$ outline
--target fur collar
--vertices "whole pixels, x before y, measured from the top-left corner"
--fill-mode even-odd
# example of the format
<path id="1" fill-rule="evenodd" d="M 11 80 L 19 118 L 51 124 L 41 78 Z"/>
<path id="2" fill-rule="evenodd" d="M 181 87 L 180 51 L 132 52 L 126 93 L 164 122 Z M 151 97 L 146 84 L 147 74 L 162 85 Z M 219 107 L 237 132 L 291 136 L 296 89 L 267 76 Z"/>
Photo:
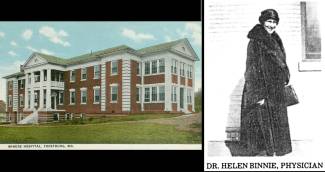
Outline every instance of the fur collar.
<path id="1" fill-rule="evenodd" d="M 271 50 L 275 50 L 276 46 L 274 41 L 276 41 L 280 47 L 283 52 L 284 52 L 284 49 L 281 38 L 279 36 L 276 32 L 274 32 L 271 34 L 268 33 L 261 24 L 257 24 L 250 30 L 247 36 L 249 39 L 253 39 L 260 40 Z"/>

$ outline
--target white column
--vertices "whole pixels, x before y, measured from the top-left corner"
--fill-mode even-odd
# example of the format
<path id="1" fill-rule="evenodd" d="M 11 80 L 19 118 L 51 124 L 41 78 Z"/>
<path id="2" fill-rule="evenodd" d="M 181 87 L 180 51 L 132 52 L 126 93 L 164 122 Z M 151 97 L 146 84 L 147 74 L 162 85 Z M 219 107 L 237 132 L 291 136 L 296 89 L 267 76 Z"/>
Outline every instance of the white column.
<path id="1" fill-rule="evenodd" d="M 131 109 L 131 60 L 129 59 L 123 59 L 122 62 L 122 87 L 121 85 L 122 93 L 122 111 L 127 112 L 129 112 Z"/>
<path id="2" fill-rule="evenodd" d="M 28 86 L 29 88 L 28 79 L 28 73 L 26 73 L 25 76 L 25 88 L 24 86 L 25 91 L 25 95 L 23 96 L 25 96 L 24 103 L 24 110 L 25 112 L 28 108 Z"/>
<path id="3" fill-rule="evenodd" d="M 195 89 L 195 63 L 193 63 L 192 66 L 192 89 L 193 87 L 192 92 L 192 111 L 195 112 L 195 93 L 194 95 Z"/>
<path id="4" fill-rule="evenodd" d="M 44 70 L 40 70 L 40 89 L 39 104 L 39 109 L 43 109 L 44 99 L 44 93 L 43 89 L 44 81 Z"/>
<path id="5" fill-rule="evenodd" d="M 51 109 L 51 69 L 47 69 L 47 74 L 46 89 L 46 108 L 47 110 Z"/>
<path id="6" fill-rule="evenodd" d="M 34 99 L 35 97 L 34 90 L 33 86 L 35 82 L 34 81 L 34 72 L 35 71 L 31 72 L 31 88 L 30 86 L 31 95 L 30 106 L 31 104 L 30 108 L 31 107 L 30 109 L 33 110 L 35 109 Z"/>
<path id="7" fill-rule="evenodd" d="M 177 77 L 177 83 L 176 94 L 177 110 L 178 111 L 180 111 L 180 84 L 181 86 L 180 81 L 180 61 L 177 59 L 178 62 L 176 67 L 177 71 L 176 69 Z"/>
<path id="8" fill-rule="evenodd" d="M 165 109 L 163 110 L 168 111 L 172 111 L 172 107 L 171 94 L 172 76 L 171 71 L 171 67 L 172 63 L 171 58 L 166 58 L 164 59 L 165 61 Z"/>
<path id="9" fill-rule="evenodd" d="M 101 111 L 106 111 L 106 63 L 107 62 L 103 61 L 101 63 L 101 102 L 100 100 L 101 104 Z"/>
<path id="10" fill-rule="evenodd" d="M 144 78 L 145 68 L 145 64 L 144 62 L 140 62 L 138 63 L 142 63 L 141 68 L 141 86 L 143 86 L 139 89 L 141 89 L 141 111 L 144 111 L 144 95 L 145 95 L 144 91 L 145 93 L 144 88 Z"/>

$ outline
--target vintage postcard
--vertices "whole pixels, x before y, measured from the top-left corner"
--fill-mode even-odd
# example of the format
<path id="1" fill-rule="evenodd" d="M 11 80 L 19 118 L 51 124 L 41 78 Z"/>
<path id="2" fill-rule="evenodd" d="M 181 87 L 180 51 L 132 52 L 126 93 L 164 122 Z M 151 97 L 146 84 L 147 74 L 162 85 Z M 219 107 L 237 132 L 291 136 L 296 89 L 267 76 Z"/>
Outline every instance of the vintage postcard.
<path id="1" fill-rule="evenodd" d="M 198 150 L 202 149 L 201 79 L 202 39 L 201 22 L 67 22 L 0 22 L 0 75 L 1 79 L 0 88 L 0 149 L 64 149 L 165 149 Z"/>
<path id="2" fill-rule="evenodd" d="M 210 171 L 243 170 L 283 170 L 287 171 L 324 170 L 325 166 L 324 156 L 325 150 L 324 145 L 325 139 L 323 135 L 325 118 L 324 99 L 325 76 L 324 59 L 324 14 L 325 4 L 320 1 L 299 1 L 294 0 L 278 1 L 240 1 L 206 0 L 204 6 L 204 29 L 205 81 L 204 128 L 204 162 L 205 170 Z"/>

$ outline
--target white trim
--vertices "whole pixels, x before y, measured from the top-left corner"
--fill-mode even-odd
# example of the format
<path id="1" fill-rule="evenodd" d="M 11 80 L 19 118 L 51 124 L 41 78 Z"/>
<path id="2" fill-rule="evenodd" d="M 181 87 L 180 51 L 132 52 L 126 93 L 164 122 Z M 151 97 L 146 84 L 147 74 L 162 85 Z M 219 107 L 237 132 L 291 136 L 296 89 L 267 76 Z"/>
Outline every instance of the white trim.
<path id="1" fill-rule="evenodd" d="M 119 87 L 118 89 L 118 84 L 111 84 L 110 87 L 110 96 L 111 94 L 110 99 L 110 103 L 117 103 L 119 98 L 118 97 L 118 93 L 119 89 L 118 91 Z M 117 87 L 117 94 L 116 92 L 117 96 L 116 97 L 117 99 L 113 101 L 112 99 L 113 95 L 112 97 L 113 93 L 112 95 L 113 89 L 111 88 L 116 87 Z"/>
<path id="2" fill-rule="evenodd" d="M 114 83 L 110 84 L 110 87 L 114 86 L 118 86 L 118 83 Z"/>
<path id="3" fill-rule="evenodd" d="M 60 90 L 59 91 L 59 95 L 58 93 L 59 97 L 58 95 L 59 99 L 58 105 L 64 105 L 64 91 Z M 60 100 L 61 96 L 60 98 L 60 93 L 63 93 L 63 102 L 61 104 Z"/>
<path id="4" fill-rule="evenodd" d="M 100 86 L 94 86 L 93 89 L 93 104 L 100 104 L 101 99 L 100 96 L 101 98 L 100 90 Z M 98 102 L 94 101 L 96 100 L 95 95 L 96 95 L 95 92 L 97 89 L 99 92 L 99 98 Z"/>
<path id="5" fill-rule="evenodd" d="M 119 62 L 118 64 L 119 61 L 118 60 L 114 60 L 109 63 L 111 63 L 110 68 L 111 66 L 110 75 L 111 76 L 113 76 L 118 75 L 119 69 L 118 68 L 119 64 L 118 66 Z M 116 63 L 117 67 L 116 65 L 117 70 L 116 73 L 113 73 L 113 63 Z"/>
<path id="6" fill-rule="evenodd" d="M 70 70 L 69 72 L 70 74 L 70 78 L 69 79 L 70 83 L 72 83 L 76 82 L 76 70 Z M 75 74 L 74 75 L 75 77 L 73 81 L 72 79 L 72 72 L 74 71 Z M 47 78 L 47 80 L 48 80 L 48 79 Z"/>
<path id="7" fill-rule="evenodd" d="M 87 67 L 83 67 L 85 68 L 81 68 L 80 72 L 81 70 L 80 75 L 81 80 L 79 81 L 86 81 L 88 77 L 87 74 Z M 81 78 L 83 77 L 83 70 L 85 70 L 86 78 L 85 79 Z"/>
<path id="8" fill-rule="evenodd" d="M 24 102 L 25 102 L 24 98 L 24 94 L 20 94 L 19 97 L 19 107 L 24 107 Z M 21 104 L 21 100 L 23 97 L 23 104 Z"/>
<path id="9" fill-rule="evenodd" d="M 75 89 L 69 89 L 69 105 L 75 105 L 76 103 L 76 93 Z M 74 103 L 71 102 L 72 98 L 71 100 L 72 96 L 71 97 L 72 93 L 73 91 L 74 93 Z"/>
<path id="10" fill-rule="evenodd" d="M 94 65 L 93 68 L 93 79 L 100 79 L 101 74 L 100 65 L 99 63 L 98 65 Z M 98 67 L 98 71 L 99 73 L 98 78 L 95 77 L 96 75 L 95 67 L 97 66 Z"/>
<path id="11" fill-rule="evenodd" d="M 101 84 L 100 82 L 101 86 L 101 95 L 100 97 L 101 111 L 106 111 L 106 101 L 108 101 L 106 96 L 106 88 L 107 90 L 106 81 L 106 62 L 102 61 L 104 60 L 102 59 L 100 67 L 101 67 L 100 72 L 101 78 L 100 76 L 101 80 L 100 78 Z"/>
<path id="12" fill-rule="evenodd" d="M 87 104 L 88 99 L 87 101 L 88 93 L 87 88 L 86 87 L 82 87 L 81 89 L 80 87 L 80 104 L 85 105 L 83 104 Z M 82 99 L 83 95 L 82 93 L 85 92 L 86 93 L 85 98 L 86 96 L 86 100 L 84 103 Z"/>
<path id="13" fill-rule="evenodd" d="M 88 62 L 81 64 L 77 64 L 71 65 L 67 67 L 66 68 L 67 72 L 69 70 L 73 70 L 85 68 L 90 67 L 97 65 L 98 65 L 102 62 L 99 60 L 93 60 L 95 61 Z"/>

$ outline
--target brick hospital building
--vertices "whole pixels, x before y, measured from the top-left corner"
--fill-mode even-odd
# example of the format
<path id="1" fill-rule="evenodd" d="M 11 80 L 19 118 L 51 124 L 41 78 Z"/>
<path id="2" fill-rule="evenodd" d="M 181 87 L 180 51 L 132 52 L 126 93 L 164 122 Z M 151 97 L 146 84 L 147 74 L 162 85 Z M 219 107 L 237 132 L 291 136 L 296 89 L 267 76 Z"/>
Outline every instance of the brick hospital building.
<path id="1" fill-rule="evenodd" d="M 181 39 L 174 41 L 165 43 L 144 48 L 137 50 L 124 45 L 86 54 L 71 58 L 61 58 L 34 52 L 21 67 L 19 72 L 4 77 L 7 81 L 7 116 L 10 121 L 16 123 L 33 123 L 75 118 L 80 117 L 94 117 L 103 116 L 107 114 L 126 114 L 152 112 L 181 112 L 188 113 L 194 111 L 194 104 L 195 62 L 199 59 L 187 39 Z"/>

